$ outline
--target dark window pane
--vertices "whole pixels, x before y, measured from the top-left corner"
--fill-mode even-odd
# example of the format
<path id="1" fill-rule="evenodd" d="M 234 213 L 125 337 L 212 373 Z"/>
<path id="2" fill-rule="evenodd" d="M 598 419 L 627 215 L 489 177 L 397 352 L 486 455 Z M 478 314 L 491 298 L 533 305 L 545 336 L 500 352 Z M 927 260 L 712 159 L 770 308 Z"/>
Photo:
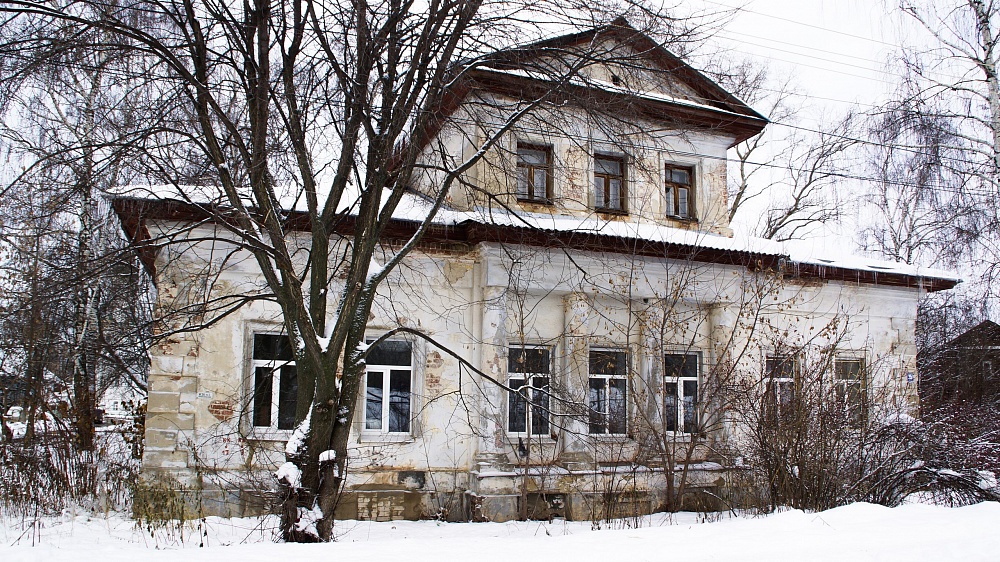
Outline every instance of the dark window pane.
<path id="1" fill-rule="evenodd" d="M 684 433 L 693 433 L 697 432 L 697 388 L 698 382 L 695 380 L 684 380 L 683 385 Z"/>
<path id="2" fill-rule="evenodd" d="M 606 206 L 611 209 L 622 209 L 621 194 L 621 181 L 618 179 L 611 179 L 609 183 L 609 188 L 608 199 Z"/>
<path id="3" fill-rule="evenodd" d="M 389 432 L 410 432 L 410 371 L 393 370 L 390 374 L 389 422 Z"/>
<path id="4" fill-rule="evenodd" d="M 546 198 L 547 177 L 547 171 L 544 169 L 535 169 L 533 179 L 534 197 L 538 199 L 542 199 Z"/>
<path id="5" fill-rule="evenodd" d="M 529 187 L 529 181 L 528 181 L 530 170 L 527 168 L 519 168 L 517 171 L 517 183 L 516 187 L 517 191 L 517 196 L 523 198 L 528 196 L 530 192 Z"/>
<path id="6" fill-rule="evenodd" d="M 365 364 L 372 365 L 389 365 L 410 366 L 412 363 L 412 342 L 395 340 L 387 340 L 369 349 Z"/>
<path id="7" fill-rule="evenodd" d="M 767 357 L 765 366 L 766 374 L 769 378 L 783 378 L 790 379 L 794 377 L 795 367 L 795 362 L 793 357 L 781 356 Z"/>
<path id="8" fill-rule="evenodd" d="M 293 429 L 295 425 L 295 416 L 297 397 L 297 374 L 295 366 L 291 365 L 286 365 L 281 367 L 280 372 L 280 378 L 278 404 L 278 429 Z"/>
<path id="9" fill-rule="evenodd" d="M 549 373 L 550 357 L 550 352 L 548 348 L 530 348 L 512 347 L 509 350 L 508 361 L 508 373 L 515 373 L 545 374 Z"/>
<path id="10" fill-rule="evenodd" d="M 543 166 L 547 165 L 548 155 L 546 151 L 533 149 L 519 148 L 518 151 L 518 158 L 521 164 L 537 166 Z"/>
<path id="11" fill-rule="evenodd" d="M 781 410 L 786 412 L 790 410 L 794 399 L 794 382 L 778 382 L 778 403 Z"/>
<path id="12" fill-rule="evenodd" d="M 382 424 L 383 380 L 383 373 L 379 372 L 369 372 L 367 376 L 365 416 L 366 414 L 366 429 L 382 429 Z"/>
<path id="13" fill-rule="evenodd" d="M 689 171 L 684 169 L 672 169 L 670 172 L 670 181 L 679 184 L 686 185 L 690 185 L 690 178 Z"/>
<path id="14" fill-rule="evenodd" d="M 254 374 L 253 417 L 253 425 L 260 427 L 269 427 L 271 423 L 272 388 L 273 376 L 272 369 L 265 367 L 256 367 Z"/>
<path id="15" fill-rule="evenodd" d="M 548 377 L 532 377 L 532 386 L 536 389 L 532 391 L 532 399 L 533 405 L 531 409 L 532 424 L 531 431 L 531 435 L 544 435 L 549 433 L 549 429 L 548 410 L 549 406 Z"/>
<path id="16" fill-rule="evenodd" d="M 698 358 L 697 354 L 669 354 L 664 356 L 664 375 L 667 377 L 674 377 L 697 378 L 698 374 Z"/>
<path id="17" fill-rule="evenodd" d="M 293 355 L 289 343 L 287 336 L 270 334 L 254 334 L 253 355 L 253 359 L 258 360 L 284 360 L 289 361 L 293 359 Z"/>
<path id="18" fill-rule="evenodd" d="M 623 376 L 627 375 L 627 354 L 623 351 L 601 350 L 592 350 L 589 355 L 590 363 L 589 368 L 591 374 L 597 374 Z"/>
<path id="19" fill-rule="evenodd" d="M 665 383 L 664 398 L 664 427 L 665 431 L 677 431 L 678 409 L 678 384 L 674 382 Z"/>
<path id="20" fill-rule="evenodd" d="M 606 432 L 606 405 L 607 401 L 606 388 L 606 379 L 602 378 L 590 378 L 589 383 L 589 432 L 592 434 L 602 434 Z"/>
<path id="21" fill-rule="evenodd" d="M 601 174 L 613 176 L 621 176 L 621 163 L 619 160 L 611 159 L 603 159 L 599 158 L 595 160 L 595 172 Z"/>
<path id="22" fill-rule="evenodd" d="M 595 206 L 599 208 L 603 208 L 606 206 L 605 201 L 605 192 L 607 183 L 607 179 L 603 177 L 595 177 Z"/>
<path id="23" fill-rule="evenodd" d="M 862 362 L 859 360 L 837 360 L 835 363 L 835 375 L 837 379 L 844 380 L 861 380 L 862 370 Z"/>
<path id="24" fill-rule="evenodd" d="M 627 417 L 627 406 L 626 379 L 611 379 L 608 399 L 609 401 L 609 433 L 616 434 L 622 434 L 626 433 Z"/>
<path id="25" fill-rule="evenodd" d="M 516 433 L 526 432 L 527 428 L 527 406 L 526 402 L 518 391 L 524 386 L 525 382 L 523 379 L 511 379 L 508 384 L 513 391 L 509 392 L 508 411 L 508 431 Z"/>

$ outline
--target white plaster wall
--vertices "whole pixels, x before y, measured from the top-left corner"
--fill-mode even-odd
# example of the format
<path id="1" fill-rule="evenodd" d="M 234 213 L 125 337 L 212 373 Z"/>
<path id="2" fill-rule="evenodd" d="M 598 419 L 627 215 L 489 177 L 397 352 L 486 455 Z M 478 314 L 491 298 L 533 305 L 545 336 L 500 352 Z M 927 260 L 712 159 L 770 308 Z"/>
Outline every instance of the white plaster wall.
<path id="1" fill-rule="evenodd" d="M 402 324 L 418 329 L 499 382 L 506 382 L 506 345 L 524 342 L 551 346 L 555 357 L 553 379 L 581 403 L 586 395 L 586 353 L 590 346 L 621 348 L 632 353 L 634 411 L 657 402 L 660 348 L 700 351 L 706 374 L 714 362 L 732 358 L 747 377 L 758 372 L 775 338 L 793 340 L 810 337 L 836 319 L 843 327 L 842 350 L 863 354 L 873 370 L 872 387 L 883 387 L 899 407 L 913 407 L 917 381 L 906 381 L 905 372 L 914 372 L 914 324 L 918 291 L 911 289 L 789 279 L 729 266 L 513 247 L 484 244 L 472 249 L 433 249 L 413 255 L 385 284 L 368 323 L 372 336 Z M 281 452 L 286 433 L 253 431 L 248 422 L 250 336 L 255 331 L 280 331 L 280 312 L 274 303 L 257 300 L 206 329 L 173 335 L 152 351 L 145 470 L 166 472 L 195 487 L 207 479 L 237 481 L 249 472 L 266 479 L 266 472 L 284 460 Z M 426 471 L 440 491 L 478 487 L 480 493 L 502 489 L 511 476 L 496 476 L 518 462 L 518 438 L 505 433 L 506 394 L 479 375 L 459 368 L 459 362 L 431 344 L 415 342 L 412 437 L 365 435 L 359 404 L 351 450 L 349 486 L 367 490 L 400 487 L 400 471 Z M 223 244 L 199 242 L 189 253 L 159 256 L 159 306 L 167 308 L 188 302 L 208 287 L 212 297 L 263 290 L 254 262 Z M 532 463 L 593 466 L 593 462 L 629 458 L 637 451 L 633 439 L 589 438 L 579 415 L 561 420 L 553 438 L 529 439 Z M 650 352 L 648 329 L 641 322 L 650 307 L 667 301 L 672 326 Z M 208 270 L 214 275 L 212 284 L 196 274 Z M 552 406 L 557 413 L 571 413 L 568 406 Z M 809 345 L 823 347 L 823 337 Z"/>

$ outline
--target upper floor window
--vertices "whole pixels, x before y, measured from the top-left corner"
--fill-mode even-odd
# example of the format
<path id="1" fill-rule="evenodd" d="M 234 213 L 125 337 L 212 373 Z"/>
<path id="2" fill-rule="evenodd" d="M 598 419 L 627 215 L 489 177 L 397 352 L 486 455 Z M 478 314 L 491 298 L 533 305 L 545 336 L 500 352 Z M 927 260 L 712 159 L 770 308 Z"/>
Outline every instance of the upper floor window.
<path id="1" fill-rule="evenodd" d="M 546 203 L 552 199 L 552 167 L 551 148 L 533 145 L 527 145 L 519 143 L 517 149 L 517 196 L 518 200 Z"/>
<path id="2" fill-rule="evenodd" d="M 412 343 L 408 341 L 394 340 L 386 340 L 369 349 L 366 360 L 365 431 L 388 433 L 407 433 L 411 432 L 412 360 Z"/>
<path id="3" fill-rule="evenodd" d="M 508 358 L 508 385 L 511 390 L 508 395 L 507 430 L 511 433 L 521 433 L 529 435 L 546 435 L 550 434 L 549 423 L 549 378 L 551 366 L 550 349 L 546 347 L 510 347 Z"/>
<path id="4" fill-rule="evenodd" d="M 689 219 L 694 217 L 692 205 L 693 199 L 693 168 L 685 167 L 667 164 L 666 169 L 666 216 Z"/>
<path id="5" fill-rule="evenodd" d="M 253 339 L 252 362 L 253 371 L 252 424 L 255 427 L 289 430 L 294 429 L 297 392 L 297 376 L 294 358 L 287 336 L 274 334 L 254 334 Z"/>
<path id="6" fill-rule="evenodd" d="M 625 434 L 627 429 L 627 370 L 628 356 L 625 351 L 613 350 L 591 350 L 589 356 L 589 392 L 588 396 L 589 414 L 589 434 Z"/>
<path id="7" fill-rule="evenodd" d="M 594 161 L 594 172 L 595 208 L 600 211 L 620 213 L 626 212 L 625 171 L 625 163 L 623 159 L 609 156 L 597 156 Z"/>
<path id="8" fill-rule="evenodd" d="M 694 433 L 699 432 L 699 421 L 697 409 L 698 404 L 699 368 L 699 355 L 694 353 L 674 353 L 664 355 L 664 409 L 663 418 L 665 431 L 673 432 Z"/>

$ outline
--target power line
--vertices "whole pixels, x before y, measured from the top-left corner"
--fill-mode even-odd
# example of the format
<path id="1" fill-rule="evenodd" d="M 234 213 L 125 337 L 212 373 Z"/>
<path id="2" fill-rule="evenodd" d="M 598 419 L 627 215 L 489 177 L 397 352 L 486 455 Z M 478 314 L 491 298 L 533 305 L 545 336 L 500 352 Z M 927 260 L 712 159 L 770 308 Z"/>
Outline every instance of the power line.
<path id="1" fill-rule="evenodd" d="M 779 121 L 772 121 L 775 125 L 850 141 L 873 146 L 888 146 L 881 143 L 868 140 L 792 124 Z M 840 177 L 862 181 L 886 181 L 882 178 L 873 178 L 836 172 L 824 172 L 833 177 Z M 930 156 L 930 154 L 920 149 L 903 145 L 887 145 L 899 150 L 925 156 Z M 100 70 L 111 76 L 134 77 L 126 71 L 117 69 L 105 68 Z M 943 155 L 932 155 L 955 162 L 972 165 L 980 164 L 979 162 Z M 737 159 L 722 158 L 712 155 L 691 153 L 687 155 L 737 162 Z M 755 166 L 786 169 L 786 166 L 768 163 L 746 162 Z M 84 63 L 73 63 L 65 66 L 82 70 L 97 70 L 89 67 Z M 895 181 L 891 183 L 903 186 L 926 188 L 928 186 Z M 329 99 L 321 99 L 317 97 L 312 99 L 328 104 L 343 105 Z M 693 99 L 711 103 L 715 101 L 691 95 Z M 662 147 L 641 147 L 649 149 L 662 150 Z M 584 141 L 590 140 L 577 136 L 575 140 Z M 466 124 L 479 124 L 469 120 Z M 231 87 L 234 92 L 239 88 Z M 987 192 L 981 193 L 988 196 Z"/>
<path id="2" fill-rule="evenodd" d="M 737 7 L 710 0 L 704 0 L 702 1 L 732 10 L 741 11 L 802 26 L 844 36 L 850 37 L 899 49 L 902 49 L 901 45 L 890 43 L 872 38 L 832 29 L 791 19 L 760 12 L 746 8 Z"/>

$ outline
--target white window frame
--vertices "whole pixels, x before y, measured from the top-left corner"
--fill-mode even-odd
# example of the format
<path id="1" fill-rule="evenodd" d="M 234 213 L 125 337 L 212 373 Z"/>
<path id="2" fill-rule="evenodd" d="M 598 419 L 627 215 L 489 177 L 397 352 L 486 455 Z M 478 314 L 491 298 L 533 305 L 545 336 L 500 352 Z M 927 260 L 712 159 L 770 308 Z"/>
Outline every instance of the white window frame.
<path id="1" fill-rule="evenodd" d="M 629 386 L 628 379 L 630 354 L 628 349 L 613 347 L 591 347 L 588 353 L 588 388 L 587 403 L 589 415 L 588 420 L 588 433 L 592 436 L 623 436 L 628 434 L 629 422 Z M 594 373 L 592 366 L 594 353 L 621 353 L 624 357 L 623 373 Z M 622 408 L 623 422 L 621 431 L 612 431 L 611 404 L 612 400 L 611 391 L 613 381 L 621 381 L 624 385 L 624 396 Z M 602 380 L 604 384 L 604 395 L 600 409 L 594 409 L 591 392 L 593 389 L 591 383 L 595 380 Z M 595 417 L 600 416 L 604 418 L 595 423 Z M 599 427 L 599 431 L 595 431 L 595 427 Z"/>
<path id="2" fill-rule="evenodd" d="M 250 371 L 248 379 L 249 391 L 249 399 L 247 403 L 248 423 L 251 430 L 255 435 L 286 434 L 294 430 L 294 423 L 289 427 L 283 428 L 279 427 L 281 376 L 281 368 L 286 367 L 295 368 L 296 364 L 293 352 L 291 359 L 283 359 L 273 358 L 261 359 L 255 358 L 255 349 L 257 336 L 281 337 L 287 339 L 287 335 L 279 330 L 251 330 L 249 337 L 249 349 Z M 269 425 L 257 425 L 257 369 L 272 369 L 269 411 Z M 293 404 L 293 417 L 295 408 Z"/>
<path id="3" fill-rule="evenodd" d="M 780 415 L 789 411 L 793 406 L 796 396 L 797 388 L 796 388 L 800 365 L 798 356 L 794 354 L 773 353 L 767 355 L 764 360 L 763 385 L 763 396 L 766 406 L 774 409 L 774 413 Z M 783 365 L 790 365 L 790 374 L 788 371 L 776 372 L 776 368 Z"/>
<path id="4" fill-rule="evenodd" d="M 693 435 L 699 432 L 701 420 L 699 418 L 699 405 L 701 386 L 702 355 L 699 351 L 685 350 L 668 351 L 661 355 L 660 359 L 663 370 L 663 391 L 662 396 L 664 429 L 668 433 L 683 435 Z M 694 357 L 695 361 L 695 376 L 673 376 L 668 373 L 666 362 L 668 356 L 675 357 L 679 356 Z M 695 394 L 693 402 L 689 405 L 687 400 L 687 393 L 684 382 L 695 382 Z M 674 419 L 672 425 L 668 418 L 668 412 L 667 399 L 672 396 L 675 403 Z M 690 408 L 692 412 L 694 431 L 688 431 L 687 418 L 687 413 Z M 670 385 L 674 385 L 674 390 L 670 392 Z"/>
<path id="5" fill-rule="evenodd" d="M 506 403 L 504 425 L 507 435 L 518 437 L 533 438 L 548 438 L 553 432 L 550 392 L 551 392 L 554 350 L 552 346 L 523 343 L 510 343 L 508 347 L 508 362 L 507 385 L 513 389 L 517 389 L 520 399 L 525 401 L 525 408 L 524 431 L 511 430 L 514 413 L 513 408 L 517 403 L 514 393 L 509 391 Z M 510 366 L 515 359 L 513 354 L 520 349 L 540 349 L 548 352 L 548 360 L 546 366 L 547 372 L 513 372 Z M 534 420 L 535 416 L 533 402 L 538 401 L 539 397 L 544 397 L 546 405 L 544 417 L 545 423 L 544 429 L 535 428 Z M 531 396 L 527 396 L 527 389 L 534 389 Z"/>
<path id="6" fill-rule="evenodd" d="M 849 423 L 853 425 L 862 425 L 867 417 L 868 396 L 867 361 L 863 355 L 843 355 L 834 358 L 833 377 L 834 391 L 838 401 L 842 404 L 847 415 Z M 841 364 L 857 363 L 859 367 L 858 372 L 858 378 L 848 379 L 841 377 Z M 857 387 L 856 393 L 858 404 L 851 404 L 851 387 Z"/>
<path id="7" fill-rule="evenodd" d="M 409 346 L 410 364 L 404 365 L 371 363 L 370 358 L 366 363 L 366 368 L 361 408 L 361 421 L 362 433 L 367 436 L 386 436 L 409 437 L 413 435 L 415 423 L 414 415 L 416 394 L 414 390 L 416 385 L 415 368 L 417 361 L 414 342 L 408 339 L 400 338 L 389 338 L 379 343 L 405 343 Z M 392 396 L 391 386 L 394 373 L 406 372 L 408 382 L 408 411 L 406 417 L 406 428 L 401 431 L 390 431 Z M 381 387 L 379 427 L 375 428 L 369 427 L 369 420 L 368 413 L 371 396 L 369 390 L 369 379 L 376 374 L 381 376 Z M 376 340 L 378 336 L 366 338 L 366 343 L 370 344 Z"/>

